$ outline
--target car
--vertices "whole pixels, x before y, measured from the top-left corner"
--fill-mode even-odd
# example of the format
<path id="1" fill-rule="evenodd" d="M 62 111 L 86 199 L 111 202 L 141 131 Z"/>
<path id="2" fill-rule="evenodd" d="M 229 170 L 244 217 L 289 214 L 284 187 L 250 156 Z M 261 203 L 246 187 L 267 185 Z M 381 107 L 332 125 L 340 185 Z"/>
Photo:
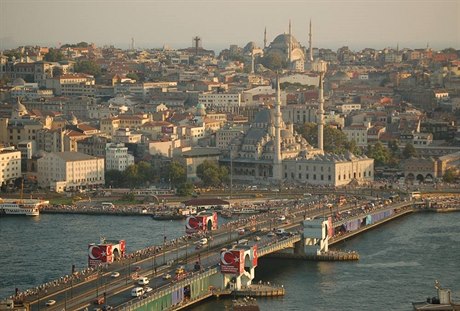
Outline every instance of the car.
<path id="1" fill-rule="evenodd" d="M 56 302 L 55 300 L 49 300 L 44 304 L 47 306 L 51 306 L 57 303 Z"/>
<path id="2" fill-rule="evenodd" d="M 110 275 L 112 278 L 116 278 L 120 276 L 120 273 L 118 272 L 114 272 Z"/>
<path id="3" fill-rule="evenodd" d="M 142 277 L 138 279 L 137 282 L 138 285 L 142 285 L 142 286 L 150 284 L 149 283 L 149 279 L 146 277 Z"/>
<path id="4" fill-rule="evenodd" d="M 147 293 L 151 292 L 153 289 L 153 288 L 147 286 L 147 287 L 144 288 L 144 292 Z"/>
<path id="5" fill-rule="evenodd" d="M 275 233 L 274 232 L 270 232 L 266 235 L 269 237 L 274 237 L 275 235 Z"/>
<path id="6" fill-rule="evenodd" d="M 144 293 L 144 289 L 141 287 L 136 287 L 131 290 L 131 296 L 134 297 L 138 297 L 143 295 Z"/>
<path id="7" fill-rule="evenodd" d="M 275 233 L 277 234 L 275 235 L 283 235 L 287 234 L 286 230 L 281 228 L 282 229 L 277 229 Z"/>
<path id="8" fill-rule="evenodd" d="M 103 296 L 101 296 L 96 298 L 95 298 L 93 302 L 93 303 L 97 305 L 101 305 L 104 304 L 105 300 Z"/>
<path id="9" fill-rule="evenodd" d="M 277 218 L 278 221 L 285 221 L 286 219 L 287 218 L 283 215 L 279 216 Z"/>
<path id="10" fill-rule="evenodd" d="M 244 235 L 245 231 L 245 229 L 243 228 L 241 228 L 237 230 L 238 234 L 240 235 Z"/>
<path id="11" fill-rule="evenodd" d="M 102 311 L 110 311 L 114 309 L 115 308 L 109 305 L 104 305 L 102 309 Z"/>
<path id="12" fill-rule="evenodd" d="M 258 236 L 255 236 L 254 239 L 255 241 L 259 241 L 262 239 Z"/>
<path id="13" fill-rule="evenodd" d="M 171 275 L 167 273 L 168 274 L 164 274 L 162 278 L 165 280 L 171 279 Z"/>
<path id="14" fill-rule="evenodd" d="M 203 248 L 203 245 L 201 244 L 197 244 L 195 247 L 196 250 Z"/>
<path id="15" fill-rule="evenodd" d="M 141 267 L 139 266 L 135 266 L 134 268 L 133 266 L 133 271 L 137 271 L 141 270 Z"/>
<path id="16" fill-rule="evenodd" d="M 178 276 L 178 274 L 182 274 L 186 272 L 185 269 L 185 267 L 184 266 L 181 266 L 177 267 L 175 272 Z"/>

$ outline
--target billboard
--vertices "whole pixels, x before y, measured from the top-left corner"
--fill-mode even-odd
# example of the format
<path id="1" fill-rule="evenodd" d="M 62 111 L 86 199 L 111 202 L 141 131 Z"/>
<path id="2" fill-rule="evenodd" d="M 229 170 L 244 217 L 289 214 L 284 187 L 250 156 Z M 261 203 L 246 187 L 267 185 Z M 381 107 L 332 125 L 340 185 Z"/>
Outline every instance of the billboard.
<path id="1" fill-rule="evenodd" d="M 88 245 L 88 267 L 96 266 L 101 264 L 105 264 L 112 263 L 117 260 L 119 260 L 124 257 L 126 249 L 126 244 L 125 240 L 113 241 L 108 242 L 104 240 L 99 244 L 92 243 Z"/>
<path id="2" fill-rule="evenodd" d="M 240 275 L 244 270 L 244 250 L 237 250 L 231 249 L 233 250 L 225 250 L 221 252 L 221 257 L 220 262 L 221 272 L 224 273 L 236 274 Z"/>
<path id="3" fill-rule="evenodd" d="M 189 234 L 195 233 L 201 231 L 206 231 L 206 217 L 200 216 L 192 216 L 194 215 L 187 217 L 186 222 L 186 233 Z"/>
<path id="4" fill-rule="evenodd" d="M 107 244 L 97 245 L 93 244 L 89 244 L 88 249 L 88 266 L 95 266 L 106 263 L 112 263 L 113 259 L 112 244 Z"/>
<path id="5" fill-rule="evenodd" d="M 252 266 L 253 268 L 257 267 L 258 261 L 258 249 L 257 244 L 254 244 L 252 252 L 253 250 L 252 262 Z"/>

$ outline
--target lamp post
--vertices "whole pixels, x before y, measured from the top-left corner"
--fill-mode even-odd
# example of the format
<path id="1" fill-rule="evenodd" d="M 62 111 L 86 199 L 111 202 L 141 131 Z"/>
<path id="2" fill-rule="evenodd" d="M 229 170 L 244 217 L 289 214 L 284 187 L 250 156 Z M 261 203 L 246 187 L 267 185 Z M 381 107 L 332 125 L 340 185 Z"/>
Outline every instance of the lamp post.
<path id="1" fill-rule="evenodd" d="M 232 199 L 233 183 L 233 166 L 232 145 L 230 148 L 230 199 Z"/>
<path id="2" fill-rule="evenodd" d="M 166 262 L 165 256 L 166 248 L 165 250 L 166 246 L 166 240 L 165 227 L 165 223 L 163 226 L 163 264 L 167 263 Z"/>

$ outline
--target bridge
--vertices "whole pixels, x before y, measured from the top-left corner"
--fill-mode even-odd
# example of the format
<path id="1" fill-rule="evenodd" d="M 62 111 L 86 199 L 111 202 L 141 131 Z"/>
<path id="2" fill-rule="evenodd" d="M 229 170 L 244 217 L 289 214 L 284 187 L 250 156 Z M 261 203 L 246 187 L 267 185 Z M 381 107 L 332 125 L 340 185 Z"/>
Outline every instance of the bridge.
<path id="1" fill-rule="evenodd" d="M 45 307 L 49 310 L 84 310 L 92 305 L 96 298 L 104 297 L 105 303 L 116 306 L 114 310 L 178 310 L 211 296 L 225 294 L 251 284 L 254 278 L 258 258 L 279 252 L 289 250 L 296 254 L 320 254 L 328 251 L 328 246 L 338 242 L 395 218 L 411 212 L 416 204 L 412 201 L 379 206 L 368 210 L 346 206 L 338 208 L 336 212 L 324 207 L 324 203 L 293 209 L 290 213 L 290 223 L 273 223 L 274 214 L 269 213 L 261 214 L 255 223 L 245 224 L 248 233 L 244 235 L 232 234 L 236 228 L 222 229 L 215 233 L 212 240 L 204 249 L 196 250 L 193 243 L 187 243 L 145 258 L 129 259 L 114 263 L 105 270 L 100 270 L 86 279 L 57 288 L 49 293 L 40 292 L 36 295 L 32 295 L 26 299 L 32 311 L 43 309 L 47 300 L 51 299 L 56 301 L 56 305 Z M 153 290 L 138 298 L 132 298 L 130 293 L 135 285 L 134 276 L 144 276 L 149 278 Z M 191 272 L 196 261 L 201 263 L 198 271 L 188 273 L 186 277 L 172 281 L 163 279 L 164 274 L 174 274 L 175 265 L 183 265 Z M 287 234 L 280 234 L 273 237 L 266 234 L 272 226 L 286 230 Z M 225 253 L 232 253 L 240 259 L 240 264 L 235 266 L 235 262 L 224 258 Z M 249 241 L 248 245 L 238 245 L 241 238 Z M 132 270 L 133 265 L 137 265 L 140 270 L 134 274 Z M 112 272 L 117 272 L 121 275 L 117 278 L 111 277 Z M 336 218 L 338 211 L 347 218 Z M 237 245 L 228 245 L 232 242 Z"/>

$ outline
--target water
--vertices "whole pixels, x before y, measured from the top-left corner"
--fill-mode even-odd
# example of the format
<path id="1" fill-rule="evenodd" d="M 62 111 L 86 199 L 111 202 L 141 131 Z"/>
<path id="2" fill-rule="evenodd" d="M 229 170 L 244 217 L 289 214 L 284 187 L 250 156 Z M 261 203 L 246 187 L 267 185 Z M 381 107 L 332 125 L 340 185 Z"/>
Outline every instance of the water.
<path id="1" fill-rule="evenodd" d="M 341 249 L 357 250 L 361 256 L 359 262 L 310 262 L 262 258 L 256 271 L 257 279 L 285 285 L 286 297 L 270 299 L 257 299 L 262 310 L 411 310 L 411 301 L 421 301 L 435 294 L 433 283 L 436 278 L 444 286 L 452 289 L 453 297 L 460 301 L 460 219 L 460 213 L 443 214 L 422 213 L 407 216 L 370 231 L 337 246 Z M 168 237 L 182 233 L 184 229 L 184 222 L 158 222 L 146 217 L 86 216 L 77 215 L 42 215 L 38 218 L 0 218 L 0 297 L 11 295 L 15 287 L 27 288 L 70 272 L 72 263 L 83 268 L 86 264 L 87 243 L 98 241 L 101 234 L 111 239 L 122 238 L 127 240 L 128 252 L 156 243 L 162 243 L 163 229 Z M 211 300 L 193 308 L 194 311 L 222 310 L 231 303 L 229 299 Z"/>

